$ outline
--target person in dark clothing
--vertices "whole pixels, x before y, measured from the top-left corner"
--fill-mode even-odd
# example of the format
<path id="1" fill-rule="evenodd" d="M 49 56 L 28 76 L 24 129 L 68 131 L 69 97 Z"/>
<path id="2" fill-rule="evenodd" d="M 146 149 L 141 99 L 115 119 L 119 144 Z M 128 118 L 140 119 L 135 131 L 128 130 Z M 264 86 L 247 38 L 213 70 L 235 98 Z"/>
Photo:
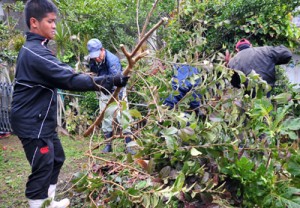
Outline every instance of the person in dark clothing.
<path id="1" fill-rule="evenodd" d="M 271 87 L 274 87 L 276 79 L 275 74 L 275 65 L 287 64 L 292 58 L 292 54 L 290 50 L 282 45 L 276 46 L 253 47 L 249 40 L 245 39 L 242 39 L 236 43 L 236 50 L 238 53 L 234 57 L 229 60 L 228 67 L 232 69 L 241 71 L 247 76 L 253 70 L 260 75 L 262 79 L 266 81 Z M 238 74 L 234 72 L 231 82 L 234 87 L 240 88 L 240 79 Z"/>
<path id="2" fill-rule="evenodd" d="M 101 76 L 92 78 L 88 75 L 75 73 L 71 67 L 60 62 L 47 47 L 48 41 L 54 38 L 56 30 L 57 9 L 54 3 L 50 0 L 30 0 L 26 2 L 25 11 L 25 19 L 30 32 L 26 33 L 26 41 L 20 50 L 17 60 L 14 89 L 11 113 L 11 123 L 13 131 L 21 140 L 27 159 L 31 166 L 31 173 L 27 181 L 25 194 L 29 201 L 30 208 L 40 208 L 49 197 L 51 201 L 50 207 L 58 207 L 63 208 L 69 205 L 69 199 L 64 199 L 60 201 L 54 201 L 55 191 L 59 173 L 65 159 L 65 154 L 56 130 L 57 124 L 57 88 L 68 90 L 81 91 L 89 91 L 110 90 L 115 86 L 124 87 L 129 79 L 119 74 L 115 76 Z"/>
<path id="3" fill-rule="evenodd" d="M 172 78 L 172 86 L 173 90 L 177 91 L 180 93 L 177 95 L 170 94 L 164 101 L 163 104 L 169 107 L 169 109 L 173 109 L 178 102 L 183 99 L 183 98 L 188 92 L 192 91 L 193 101 L 192 99 L 189 103 L 189 107 L 190 105 L 189 111 L 194 111 L 198 117 L 200 110 L 199 108 L 200 106 L 201 95 L 199 93 L 195 92 L 194 88 L 200 84 L 200 78 L 196 79 L 194 84 L 192 84 L 190 79 L 194 76 L 198 74 L 199 74 L 199 72 L 197 68 L 186 65 L 176 66 L 175 64 L 174 69 L 174 74 Z"/>
<path id="4" fill-rule="evenodd" d="M 88 41 L 87 46 L 89 53 L 89 65 L 90 71 L 100 76 L 106 76 L 117 75 L 122 73 L 122 67 L 119 58 L 108 50 L 104 48 L 100 40 L 93 38 Z M 114 132 L 113 125 L 114 115 L 106 115 L 103 120 L 101 126 L 105 139 L 109 139 L 113 136 Z M 111 97 L 113 92 L 116 88 L 113 88 L 109 91 L 98 92 L 100 112 L 106 107 L 106 106 Z M 122 129 L 122 131 L 125 136 L 125 143 L 127 144 L 132 141 L 131 137 L 132 133 L 129 125 L 127 128 Z M 127 102 L 126 88 L 123 88 L 119 94 L 119 99 Z M 105 153 L 112 152 L 112 145 L 110 141 L 101 152 Z M 133 155 L 137 153 L 130 146 L 126 146 L 126 152 Z M 121 124 L 121 116 L 119 110 L 116 115 L 119 124 Z"/>

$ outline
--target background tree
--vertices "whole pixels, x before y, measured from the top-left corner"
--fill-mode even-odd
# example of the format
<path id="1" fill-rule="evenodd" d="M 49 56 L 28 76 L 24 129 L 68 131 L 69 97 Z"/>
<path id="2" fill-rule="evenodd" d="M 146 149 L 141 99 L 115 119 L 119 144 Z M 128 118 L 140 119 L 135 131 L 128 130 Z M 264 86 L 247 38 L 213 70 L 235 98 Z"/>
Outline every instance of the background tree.
<path id="1" fill-rule="evenodd" d="M 189 47 L 189 42 L 190 38 L 197 38 L 199 43 L 191 53 L 205 51 L 206 58 L 218 51 L 224 52 L 226 48 L 234 52 L 234 45 L 240 38 L 247 38 L 252 42 L 254 46 L 271 45 L 275 45 L 282 44 L 292 49 L 296 49 L 299 44 L 299 30 L 291 21 L 294 14 L 300 2 L 291 0 L 286 1 L 280 0 L 266 0 L 262 1 L 258 0 L 253 1 L 251 0 L 227 0 L 223 1 L 217 0 L 208 1 L 190 0 L 186 0 L 181 2 L 181 9 L 178 14 L 178 18 L 173 19 L 166 31 L 167 31 L 165 40 L 169 43 L 168 47 L 173 53 L 178 53 L 178 51 Z"/>
<path id="2" fill-rule="evenodd" d="M 153 2 L 144 0 L 137 1 L 125 0 L 104 0 L 106 1 L 98 0 L 79 0 L 75 2 L 70 0 L 65 0 L 61 1 L 55 1 L 61 12 L 61 19 L 71 30 L 73 34 L 79 34 L 81 37 L 87 35 L 91 37 L 95 37 L 101 40 L 106 48 L 113 51 L 119 50 L 119 45 L 122 44 L 129 46 L 133 45 L 138 39 L 137 34 L 138 29 L 137 26 L 142 27 L 142 23 L 144 22 L 148 12 L 152 6 Z M 155 10 L 149 25 L 148 29 L 164 15 L 173 10 L 175 4 L 175 0 L 162 1 L 163 5 L 159 4 L 157 10 Z"/>

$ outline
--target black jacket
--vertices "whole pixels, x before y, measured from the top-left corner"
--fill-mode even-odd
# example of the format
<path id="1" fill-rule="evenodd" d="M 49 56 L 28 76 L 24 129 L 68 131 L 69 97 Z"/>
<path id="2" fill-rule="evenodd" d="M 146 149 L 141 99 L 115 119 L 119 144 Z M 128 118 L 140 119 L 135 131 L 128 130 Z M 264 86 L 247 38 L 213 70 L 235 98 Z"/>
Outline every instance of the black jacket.
<path id="1" fill-rule="evenodd" d="M 242 71 L 246 76 L 253 70 L 260 75 L 262 79 L 266 81 L 269 85 L 274 86 L 276 80 L 275 73 L 275 65 L 286 64 L 291 60 L 292 54 L 290 50 L 284 46 L 279 46 L 274 47 L 270 46 L 258 47 L 248 48 L 243 50 L 237 53 L 237 55 L 230 60 L 229 65 L 228 63 L 229 68 Z"/>
<path id="2" fill-rule="evenodd" d="M 17 60 L 13 98 L 11 113 L 11 123 L 13 131 L 17 136 L 25 138 L 38 138 L 51 136 L 56 132 L 55 130 L 57 126 L 57 88 L 66 90 L 83 91 L 92 91 L 97 89 L 91 77 L 83 74 L 74 73 L 72 68 L 69 66 L 60 62 L 47 47 L 48 40 L 41 36 L 33 33 L 27 33 L 26 41 L 19 53 Z"/>

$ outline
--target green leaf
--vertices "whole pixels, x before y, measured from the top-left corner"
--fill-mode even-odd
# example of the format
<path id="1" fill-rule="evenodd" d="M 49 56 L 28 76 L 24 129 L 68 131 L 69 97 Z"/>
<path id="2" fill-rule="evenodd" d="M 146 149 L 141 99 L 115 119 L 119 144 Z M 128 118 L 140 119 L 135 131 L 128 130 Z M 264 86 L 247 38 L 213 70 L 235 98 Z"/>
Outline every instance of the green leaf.
<path id="1" fill-rule="evenodd" d="M 125 110 L 123 111 L 122 112 L 121 120 L 122 124 L 122 129 L 127 129 L 130 124 L 132 120 L 131 116 L 129 112 L 130 111 Z"/>
<path id="2" fill-rule="evenodd" d="M 178 129 L 174 127 L 171 127 L 169 128 L 165 131 L 164 132 L 165 135 L 173 135 L 177 133 Z"/>
<path id="3" fill-rule="evenodd" d="M 176 141 L 174 137 L 168 136 L 164 136 L 165 138 L 166 143 L 168 150 L 172 152 L 173 151 L 178 147 L 177 141 Z"/>
<path id="4" fill-rule="evenodd" d="M 191 151 L 191 155 L 194 156 L 202 155 L 202 153 L 195 148 L 192 148 Z"/>
<path id="5" fill-rule="evenodd" d="M 135 196 L 139 196 L 140 192 L 139 190 L 133 188 L 129 188 L 128 191 L 129 194 Z"/>
<path id="6" fill-rule="evenodd" d="M 181 172 L 177 177 L 173 185 L 172 192 L 177 192 L 181 190 L 184 184 L 185 180 L 185 175 Z"/>
<path id="7" fill-rule="evenodd" d="M 203 131 L 201 135 L 205 138 L 206 138 L 211 142 L 215 141 L 215 140 L 217 137 L 213 132 L 209 131 Z"/>
<path id="8" fill-rule="evenodd" d="M 295 131 L 300 129 L 300 118 L 296 118 L 292 119 L 288 119 L 283 122 L 283 127 L 284 125 L 285 129 L 293 130 Z"/>
<path id="9" fill-rule="evenodd" d="M 281 194 L 277 196 L 277 200 L 282 204 L 285 205 L 282 207 L 295 208 L 299 208 L 300 206 L 300 196 L 299 198 L 300 189 L 298 189 L 294 187 L 283 187 L 281 191 Z"/>
<path id="10" fill-rule="evenodd" d="M 300 157 L 298 154 L 297 156 L 293 156 L 288 160 L 287 165 L 287 169 L 293 176 L 298 177 L 300 176 Z"/>
<path id="11" fill-rule="evenodd" d="M 152 207 L 156 207 L 158 205 L 159 201 L 158 195 L 157 197 L 154 193 L 150 199 L 151 201 L 151 203 L 150 203 Z"/>
<path id="12" fill-rule="evenodd" d="M 288 93 L 282 93 L 278 95 L 277 95 L 271 99 L 274 100 L 279 104 L 286 104 L 291 100 L 292 96 L 292 94 Z"/>
<path id="13" fill-rule="evenodd" d="M 136 109 L 130 109 L 129 112 L 131 116 L 135 118 L 140 118 L 138 119 L 142 118 L 142 116 L 140 112 Z"/>
<path id="14" fill-rule="evenodd" d="M 148 194 L 144 194 L 143 197 L 143 207 L 148 208 L 149 208 L 151 204 L 150 197 Z"/>
<path id="15" fill-rule="evenodd" d="M 241 158 L 241 159 L 237 161 L 237 166 L 242 170 L 240 171 L 247 172 L 253 169 L 254 165 L 248 158 L 244 157 Z"/>
<path id="16" fill-rule="evenodd" d="M 147 172 L 150 174 L 152 174 L 155 168 L 155 163 L 153 158 L 152 157 L 149 161 L 148 165 L 147 166 Z"/>
<path id="17" fill-rule="evenodd" d="M 145 180 L 141 180 L 140 182 L 136 184 L 135 188 L 138 190 L 143 189 L 146 187 L 147 183 L 147 181 Z"/>
<path id="18" fill-rule="evenodd" d="M 295 140 L 299 139 L 298 138 L 298 135 L 294 132 L 290 131 L 288 132 L 287 132 L 290 138 L 290 139 Z"/>
<path id="19" fill-rule="evenodd" d="M 171 167 L 169 166 L 165 166 L 167 167 L 162 168 L 160 172 L 159 173 L 159 177 L 163 179 L 163 178 L 167 178 L 169 175 L 171 171 Z"/>

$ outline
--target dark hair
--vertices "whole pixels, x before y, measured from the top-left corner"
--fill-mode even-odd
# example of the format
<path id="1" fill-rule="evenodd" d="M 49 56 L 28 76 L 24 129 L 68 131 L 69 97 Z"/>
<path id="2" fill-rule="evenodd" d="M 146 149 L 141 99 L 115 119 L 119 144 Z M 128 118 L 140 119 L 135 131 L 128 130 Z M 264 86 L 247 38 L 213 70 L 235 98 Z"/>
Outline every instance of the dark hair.
<path id="1" fill-rule="evenodd" d="M 55 4 L 50 0 L 28 0 L 25 7 L 25 20 L 28 27 L 30 30 L 30 18 L 32 17 L 40 21 L 49 13 L 53 13 L 52 12 L 57 14 L 58 12 L 58 10 Z"/>

